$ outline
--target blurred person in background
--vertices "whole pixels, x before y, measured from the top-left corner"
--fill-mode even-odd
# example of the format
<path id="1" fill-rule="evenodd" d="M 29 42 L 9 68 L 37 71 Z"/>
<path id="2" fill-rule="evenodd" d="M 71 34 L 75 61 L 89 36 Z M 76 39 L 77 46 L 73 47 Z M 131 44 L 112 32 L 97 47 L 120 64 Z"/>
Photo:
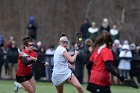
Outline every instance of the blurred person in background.
<path id="1" fill-rule="evenodd" d="M 131 43 L 130 46 L 130 50 L 132 53 L 132 55 L 135 55 L 137 53 L 136 49 L 137 51 L 136 46 L 136 44 L 135 43 Z"/>
<path id="2" fill-rule="evenodd" d="M 113 57 L 114 55 L 114 61 L 113 65 L 115 70 L 118 71 L 118 67 L 120 59 L 119 56 L 121 49 L 121 44 L 119 40 L 117 39 L 115 40 L 114 41 L 112 47 Z M 112 81 L 114 84 L 119 84 L 120 82 L 120 80 L 115 78 L 114 75 L 111 75 Z"/>
<path id="3" fill-rule="evenodd" d="M 135 49 L 133 44 L 132 43 L 131 46 L 131 50 L 133 50 L 132 52 L 133 56 L 131 62 L 131 67 L 130 74 L 131 78 L 135 80 L 138 84 L 139 86 L 140 84 L 140 46 L 135 46 Z M 133 49 L 132 48 L 133 45 Z M 135 50 L 135 53 L 134 51 Z"/>
<path id="4" fill-rule="evenodd" d="M 43 46 L 42 42 L 40 41 L 39 40 L 36 44 L 35 48 L 36 52 L 40 51 L 40 48 L 44 47 Z"/>
<path id="5" fill-rule="evenodd" d="M 3 59 L 4 63 L 5 73 L 5 77 L 3 77 L 8 79 L 10 74 L 10 70 L 9 66 L 8 57 L 7 59 L 8 53 L 7 54 L 8 48 L 7 47 L 4 43 L 4 46 L 2 48 L 4 55 L 3 53 L 3 57 L 4 61 Z"/>
<path id="6" fill-rule="evenodd" d="M 110 31 L 111 36 L 113 40 L 113 41 L 117 39 L 119 40 L 120 38 L 120 34 L 119 30 L 118 30 L 116 25 L 113 25 L 113 27 Z"/>
<path id="7" fill-rule="evenodd" d="M 38 27 L 35 16 L 30 16 L 28 20 L 28 23 L 26 29 L 27 27 L 27 31 L 28 35 L 29 36 L 34 40 L 36 41 L 37 37 L 37 33 Z"/>
<path id="8" fill-rule="evenodd" d="M 42 72 L 43 74 L 42 70 L 44 66 L 45 65 L 43 65 L 38 62 L 37 62 L 33 64 L 32 65 L 33 76 L 34 75 L 36 81 L 39 81 L 40 80 L 40 76 Z M 35 51 L 36 53 L 37 51 L 37 55 L 39 52 L 39 54 L 45 52 L 45 50 L 43 51 L 41 51 L 41 48 L 43 48 L 42 42 L 40 41 L 38 41 L 33 47 L 33 48 Z M 42 58 L 41 61 L 42 62 L 44 62 Z M 38 58 L 40 58 L 39 55 L 38 56 Z"/>
<path id="9" fill-rule="evenodd" d="M 13 36 L 10 36 L 9 40 L 5 43 L 7 43 L 6 46 L 7 48 L 11 48 L 12 46 L 12 42 L 16 42 L 15 41 Z"/>
<path id="10" fill-rule="evenodd" d="M 130 45 L 129 47 L 128 41 L 125 41 L 123 45 L 122 44 L 122 49 L 119 55 L 120 61 L 118 67 L 119 70 L 121 75 L 122 76 L 128 79 L 129 77 L 130 79 L 129 74 L 130 69 L 131 71 L 131 66 L 132 52 L 130 50 Z"/>
<path id="11" fill-rule="evenodd" d="M 89 27 L 87 35 L 87 38 L 89 38 L 94 42 L 96 38 L 100 33 L 99 34 L 99 30 L 96 26 L 96 24 L 97 23 L 93 22 L 90 24 L 93 26 Z"/>
<path id="12" fill-rule="evenodd" d="M 79 52 L 77 51 L 76 50 L 74 56 L 70 56 L 66 49 L 68 44 L 68 39 L 67 37 L 63 35 L 60 39 L 59 42 L 59 44 L 55 51 L 54 56 L 54 64 L 52 76 L 52 81 L 57 90 L 57 93 L 63 93 L 64 82 L 67 81 L 75 87 L 76 87 L 76 88 L 78 91 L 78 93 L 84 93 L 83 89 L 81 85 L 76 77 L 72 72 L 71 69 L 74 69 L 74 66 L 69 63 L 70 61 L 71 63 L 75 62 L 77 56 Z"/>
<path id="13" fill-rule="evenodd" d="M 91 24 L 88 19 L 85 19 L 83 24 L 82 24 L 80 28 L 80 32 L 82 33 L 83 43 L 84 43 L 87 38 L 87 35 L 89 27 L 91 27 Z"/>
<path id="14" fill-rule="evenodd" d="M 45 74 L 46 80 L 51 81 L 52 74 L 52 70 L 54 65 L 53 56 L 54 58 L 55 49 L 54 45 L 49 45 L 49 46 L 46 50 L 45 52 L 46 58 L 45 60 L 49 62 L 49 66 L 45 67 Z"/>
<path id="15" fill-rule="evenodd" d="M 46 58 L 45 52 L 46 50 L 42 45 L 42 48 L 41 46 L 37 52 L 39 60 L 40 58 L 41 63 L 38 62 L 34 63 L 35 69 L 35 79 L 36 81 L 40 81 L 43 76 L 44 78 L 45 74 L 45 66 L 43 65 L 42 64 L 46 62 L 45 58 Z M 48 61 L 47 60 L 47 62 L 48 62 Z"/>
<path id="16" fill-rule="evenodd" d="M 4 46 L 4 39 L 2 35 L 0 33 L 0 78 L 1 80 L 2 68 L 2 67 L 4 63 L 4 50 L 3 52 Z"/>
<path id="17" fill-rule="evenodd" d="M 105 31 L 110 32 L 110 28 L 109 21 L 107 18 L 104 18 L 102 23 L 99 29 L 100 33 L 101 32 Z"/>
<path id="18" fill-rule="evenodd" d="M 4 39 L 2 35 L 0 33 L 0 46 L 1 48 L 4 44 Z"/>
<path id="19" fill-rule="evenodd" d="M 0 80 L 2 77 L 2 69 L 4 62 L 4 45 L 1 45 L 0 48 Z"/>
<path id="20" fill-rule="evenodd" d="M 90 76 L 91 71 L 91 67 L 93 66 L 89 65 L 87 67 L 87 64 L 89 64 L 89 59 L 92 52 L 92 48 L 93 42 L 92 40 L 88 38 L 87 40 L 86 38 L 85 44 L 85 48 L 84 49 L 87 57 L 86 58 L 86 66 L 88 74 L 88 81 Z"/>
<path id="21" fill-rule="evenodd" d="M 78 54 L 75 62 L 75 70 L 74 71 L 75 76 L 77 77 L 78 80 L 81 83 L 85 82 L 83 81 L 83 78 L 84 78 L 84 68 L 86 63 L 87 63 L 87 54 L 86 54 L 86 51 L 84 50 L 84 46 L 81 46 L 78 48 L 79 54 Z M 78 45 L 76 45 L 77 47 Z M 76 43 L 77 44 L 77 43 Z"/>
<path id="22" fill-rule="evenodd" d="M 54 45 L 50 45 L 48 49 L 46 49 L 45 54 L 48 55 L 54 55 L 55 49 Z"/>
<path id="23" fill-rule="evenodd" d="M 11 41 L 11 47 L 8 48 L 7 54 L 8 64 L 10 73 L 10 77 L 11 79 L 15 79 L 15 74 L 18 60 L 18 49 L 15 41 Z"/>
<path id="24" fill-rule="evenodd" d="M 112 48 L 113 53 L 114 57 L 114 65 L 117 69 L 118 67 L 118 65 L 120 60 L 119 56 L 121 49 L 121 44 L 119 40 L 117 39 L 115 40 L 114 40 Z"/>

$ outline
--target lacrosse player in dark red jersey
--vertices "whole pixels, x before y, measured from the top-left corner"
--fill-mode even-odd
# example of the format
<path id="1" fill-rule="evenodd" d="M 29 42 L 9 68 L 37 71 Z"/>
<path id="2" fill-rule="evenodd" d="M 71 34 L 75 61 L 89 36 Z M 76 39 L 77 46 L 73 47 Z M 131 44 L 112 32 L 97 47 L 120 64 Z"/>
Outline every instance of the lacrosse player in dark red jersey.
<path id="1" fill-rule="evenodd" d="M 20 53 L 19 52 L 18 65 L 16 73 L 16 81 L 21 84 L 23 88 L 28 92 L 26 93 L 35 93 L 36 87 L 36 82 L 32 73 L 32 64 L 36 62 L 40 62 L 38 58 L 37 59 L 37 54 L 34 50 L 33 47 L 34 43 L 32 39 L 33 38 L 26 36 L 28 37 L 23 38 L 23 43 L 24 47 Z M 16 91 L 15 89 L 15 93 L 19 92 L 18 91 L 18 87 Z M 47 61 L 46 63 L 45 61 L 45 65 L 48 65 Z"/>
<path id="2" fill-rule="evenodd" d="M 106 31 L 104 31 L 96 40 L 93 47 L 93 51 L 89 59 L 90 62 L 87 65 L 88 68 L 91 68 L 91 71 L 89 80 L 88 84 L 87 89 L 88 90 L 92 93 L 111 93 L 110 86 L 111 86 L 111 82 L 110 73 L 118 77 L 122 82 L 130 84 L 128 85 L 135 88 L 139 88 L 138 87 L 135 82 L 131 81 L 133 80 L 128 80 L 126 79 L 117 72 L 114 70 L 112 65 L 114 60 L 112 51 L 111 50 L 112 44 L 113 42 L 110 34 Z"/>

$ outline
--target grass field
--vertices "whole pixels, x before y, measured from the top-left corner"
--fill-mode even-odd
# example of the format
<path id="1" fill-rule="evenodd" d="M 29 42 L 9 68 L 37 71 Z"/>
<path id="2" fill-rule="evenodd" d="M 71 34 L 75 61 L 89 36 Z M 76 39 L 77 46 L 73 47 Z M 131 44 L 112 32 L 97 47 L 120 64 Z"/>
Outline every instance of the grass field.
<path id="1" fill-rule="evenodd" d="M 51 82 L 37 82 L 37 88 L 36 93 L 56 93 L 56 89 L 55 88 L 52 84 Z M 14 87 L 13 82 L 15 81 L 9 80 L 0 80 L 0 93 L 14 93 L 13 88 Z M 111 87 L 112 93 L 140 93 L 140 89 L 135 89 L 130 87 L 120 86 L 114 86 L 112 85 Z M 68 84 L 65 83 L 64 89 L 64 93 L 77 93 L 76 89 L 72 86 Z M 87 86 L 86 84 L 82 84 L 83 88 L 84 86 L 85 93 L 89 93 L 90 92 L 86 91 L 86 86 Z M 19 93 L 27 93 L 21 89 L 20 88 Z"/>

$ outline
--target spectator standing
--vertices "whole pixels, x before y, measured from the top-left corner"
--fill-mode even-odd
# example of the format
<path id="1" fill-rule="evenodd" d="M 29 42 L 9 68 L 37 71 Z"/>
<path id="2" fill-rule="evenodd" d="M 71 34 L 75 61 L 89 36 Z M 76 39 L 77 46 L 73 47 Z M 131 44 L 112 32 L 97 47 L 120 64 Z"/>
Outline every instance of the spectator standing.
<path id="1" fill-rule="evenodd" d="M 7 43 L 6 46 L 8 49 L 12 47 L 12 42 L 16 42 L 15 41 L 13 36 L 10 36 L 10 38 Z"/>
<path id="2" fill-rule="evenodd" d="M 83 24 L 82 24 L 80 28 L 80 32 L 82 33 L 83 43 L 84 43 L 87 37 L 87 35 L 89 27 L 91 27 L 91 25 L 88 19 L 85 19 Z"/>
<path id="3" fill-rule="evenodd" d="M 45 72 L 46 80 L 51 81 L 52 74 L 52 70 L 54 65 L 53 57 L 54 58 L 55 49 L 54 45 L 50 45 L 48 49 L 47 48 L 45 52 L 46 58 L 45 60 L 48 62 L 49 62 L 49 66 L 47 67 L 45 67 Z"/>
<path id="4" fill-rule="evenodd" d="M 34 50 L 38 52 L 39 50 L 40 52 L 40 48 L 44 47 L 43 46 L 41 41 L 38 41 L 35 46 L 35 49 Z"/>
<path id="5" fill-rule="evenodd" d="M 140 85 L 140 46 L 135 46 L 136 49 L 134 50 L 136 50 L 134 55 L 132 52 L 133 56 L 131 62 L 131 67 L 130 74 L 131 78 L 135 79 L 139 85 Z M 131 47 L 132 47 L 132 46 L 131 45 Z M 134 47 L 134 46 L 133 45 L 133 47 Z M 135 78 L 135 77 L 136 77 L 137 78 Z"/>
<path id="6" fill-rule="evenodd" d="M 119 40 L 120 34 L 119 30 L 118 30 L 116 25 L 113 25 L 113 27 L 110 31 L 110 33 L 112 37 L 113 41 L 117 39 L 118 40 Z"/>
<path id="7" fill-rule="evenodd" d="M 37 33 L 38 27 L 36 20 L 37 19 L 33 16 L 30 16 L 29 19 L 27 26 L 27 28 L 28 36 L 29 36 L 34 40 L 36 41 L 37 37 Z"/>
<path id="8" fill-rule="evenodd" d="M 1 80 L 2 68 L 2 67 L 4 63 L 4 50 L 3 52 L 4 44 L 4 39 L 2 35 L 0 33 L 0 78 Z"/>
<path id="9" fill-rule="evenodd" d="M 90 63 L 89 62 L 89 59 L 92 52 L 92 48 L 93 42 L 92 40 L 88 38 L 88 40 L 87 38 L 85 42 L 85 46 L 84 50 L 87 57 L 86 58 L 86 64 Z M 91 71 L 91 67 L 85 67 L 87 68 L 88 76 L 88 81 L 90 76 Z"/>
<path id="10" fill-rule="evenodd" d="M 4 39 L 2 35 L 0 33 L 0 46 L 1 48 L 4 44 Z"/>
<path id="11" fill-rule="evenodd" d="M 89 26 L 87 37 L 89 38 L 94 42 L 96 38 L 100 33 L 99 34 L 99 30 L 96 26 L 96 23 L 94 22 L 92 22 L 92 26 L 90 28 Z"/>
<path id="12" fill-rule="evenodd" d="M 132 55 L 135 55 L 137 53 L 136 48 L 136 47 L 135 43 L 131 43 L 130 46 L 130 50 L 132 53 Z"/>
<path id="13" fill-rule="evenodd" d="M 117 69 L 118 67 L 118 65 L 120 60 L 119 56 L 121 49 L 120 45 L 121 47 L 121 45 L 119 40 L 117 38 L 116 41 L 115 39 L 112 47 L 112 49 L 114 56 L 114 65 Z"/>
<path id="14" fill-rule="evenodd" d="M 55 49 L 54 45 L 50 45 L 48 49 L 47 48 L 45 54 L 48 55 L 54 55 Z"/>
<path id="15" fill-rule="evenodd" d="M 37 52 L 38 56 L 38 59 L 40 59 L 41 63 L 38 62 L 34 63 L 35 73 L 35 80 L 39 81 L 41 78 L 42 77 L 46 76 L 45 75 L 45 66 L 41 64 L 45 63 L 46 59 L 45 61 L 46 56 L 45 53 L 46 50 L 42 45 Z"/>
<path id="16" fill-rule="evenodd" d="M 75 63 L 75 69 L 74 73 L 80 83 L 83 83 L 84 73 L 84 69 L 85 65 L 87 62 L 87 55 L 85 49 L 84 51 L 84 47 L 80 47 L 79 50 L 79 54 L 77 56 Z"/>
<path id="17" fill-rule="evenodd" d="M 1 74 L 2 76 L 2 67 L 4 63 L 4 46 L 0 46 L 0 79 L 2 78 Z"/>
<path id="18" fill-rule="evenodd" d="M 129 78 L 128 75 L 129 77 L 129 72 L 131 69 L 131 62 L 130 64 L 132 57 L 132 51 L 131 53 L 129 44 L 126 44 L 126 43 L 122 45 L 122 49 L 119 55 L 120 60 L 118 68 L 120 72 L 121 76 L 122 76 L 128 79 Z"/>
<path id="19" fill-rule="evenodd" d="M 9 64 L 8 60 L 7 55 L 8 48 L 5 46 L 3 47 L 2 47 L 4 55 L 3 54 L 4 59 L 4 63 L 5 73 L 5 78 L 9 78 L 10 73 Z"/>
<path id="20" fill-rule="evenodd" d="M 17 63 L 18 61 L 18 49 L 16 45 L 16 42 L 14 41 L 11 42 L 11 46 L 12 47 L 8 48 L 7 57 L 10 74 L 10 78 L 13 79 L 15 79 L 15 76 L 17 75 L 15 75 Z"/>
<path id="21" fill-rule="evenodd" d="M 119 56 L 121 49 L 121 45 L 119 40 L 117 39 L 115 40 L 114 40 L 112 48 L 113 55 L 114 57 L 114 61 L 113 66 L 114 64 L 114 68 L 118 73 L 118 65 L 120 60 Z M 112 82 L 115 84 L 119 84 L 120 82 L 120 80 L 115 78 L 115 76 L 111 75 Z"/>
<path id="22" fill-rule="evenodd" d="M 101 32 L 105 31 L 110 32 L 110 27 L 109 22 L 107 18 L 104 18 L 102 23 L 99 29 L 100 33 Z"/>
<path id="23" fill-rule="evenodd" d="M 32 68 L 34 76 L 35 76 L 35 80 L 38 81 L 40 80 L 40 76 L 42 72 L 41 72 L 43 68 L 41 68 L 43 67 L 42 64 L 38 63 L 40 62 L 35 62 L 37 63 L 32 64 Z M 37 54 L 41 52 L 41 51 L 42 46 L 43 48 L 42 43 L 41 41 L 38 41 L 33 48 L 37 53 Z M 44 59 L 40 59 L 42 60 Z M 38 56 L 39 56 L 39 55 L 38 54 Z M 41 61 L 41 62 L 42 62 L 43 61 Z M 40 67 L 40 66 L 41 66 L 41 67 Z"/>

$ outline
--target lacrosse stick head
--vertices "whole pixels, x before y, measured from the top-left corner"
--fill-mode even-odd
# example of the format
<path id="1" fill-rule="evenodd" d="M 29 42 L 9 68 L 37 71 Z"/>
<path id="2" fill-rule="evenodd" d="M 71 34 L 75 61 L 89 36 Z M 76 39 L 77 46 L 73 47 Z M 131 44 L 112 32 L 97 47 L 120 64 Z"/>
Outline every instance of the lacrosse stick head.
<path id="1" fill-rule="evenodd" d="M 18 53 L 23 57 L 30 56 L 25 53 L 21 51 L 20 50 L 18 47 Z"/>

